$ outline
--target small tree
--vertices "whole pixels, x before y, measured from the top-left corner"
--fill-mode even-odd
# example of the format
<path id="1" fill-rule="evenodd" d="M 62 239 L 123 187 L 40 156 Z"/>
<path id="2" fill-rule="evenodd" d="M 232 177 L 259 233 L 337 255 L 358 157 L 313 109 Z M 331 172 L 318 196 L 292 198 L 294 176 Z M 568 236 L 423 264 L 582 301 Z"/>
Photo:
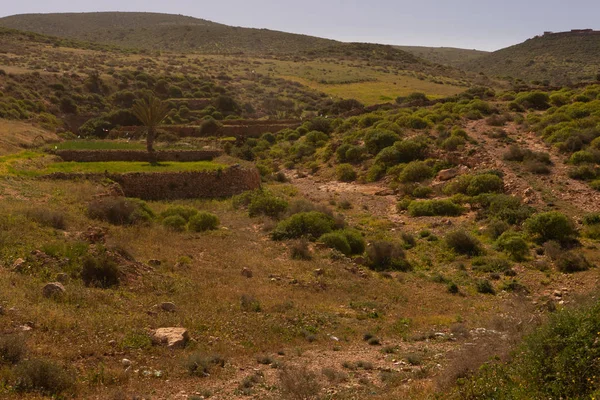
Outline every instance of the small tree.
<path id="1" fill-rule="evenodd" d="M 146 98 L 136 100 L 131 111 L 143 125 L 147 131 L 147 137 L 146 141 L 147 147 L 147 151 L 154 160 L 154 150 L 153 146 L 156 134 L 156 129 L 163 121 L 167 116 L 169 109 L 168 104 L 162 101 L 157 97 L 153 95 L 151 95 Z"/>

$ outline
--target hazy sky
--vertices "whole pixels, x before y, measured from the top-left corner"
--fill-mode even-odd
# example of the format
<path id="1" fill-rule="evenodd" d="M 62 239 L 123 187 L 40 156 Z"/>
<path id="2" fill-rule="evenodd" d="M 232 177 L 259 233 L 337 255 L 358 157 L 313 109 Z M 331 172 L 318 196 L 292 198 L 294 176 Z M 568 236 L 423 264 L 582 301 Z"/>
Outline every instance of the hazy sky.
<path id="1" fill-rule="evenodd" d="M 600 0 L 373 0 L 209 0 L 20 0 L 16 1 L 2 0 L 0 16 L 28 13 L 102 11 L 146 11 L 182 14 L 236 26 L 265 28 L 342 40 L 406 45 L 445 46 L 494 50 L 521 42 L 545 31 L 561 31 L 576 28 L 589 28 L 600 29 Z"/>

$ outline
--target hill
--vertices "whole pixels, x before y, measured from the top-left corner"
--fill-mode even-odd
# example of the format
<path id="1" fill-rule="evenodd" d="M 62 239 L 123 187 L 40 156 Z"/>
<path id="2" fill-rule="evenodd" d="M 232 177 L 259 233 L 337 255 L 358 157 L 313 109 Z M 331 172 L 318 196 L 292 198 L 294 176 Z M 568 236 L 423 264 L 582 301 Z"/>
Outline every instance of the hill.
<path id="1" fill-rule="evenodd" d="M 100 12 L 94 13 L 28 14 L 10 16 L 0 19 L 0 26 L 43 34 L 128 47 L 157 50 L 192 51 L 223 54 L 244 53 L 262 54 L 267 53 L 290 53 L 326 47 L 338 43 L 332 40 L 262 29 L 233 27 L 187 16 L 154 13 L 118 12 Z"/>
<path id="2" fill-rule="evenodd" d="M 447 65 L 455 67 L 459 67 L 466 61 L 472 61 L 490 53 L 485 51 L 446 47 L 434 47 L 412 46 L 393 46 L 398 49 L 402 50 L 422 59 L 438 64 Z"/>
<path id="3" fill-rule="evenodd" d="M 594 79 L 599 71 L 600 57 L 600 32 L 594 31 L 572 31 L 559 33 L 548 33 L 528 40 L 520 44 L 503 49 L 478 58 L 467 61 L 460 66 L 470 71 L 483 73 L 494 76 L 509 76 L 526 80 L 548 81 L 555 84 L 560 84 Z"/>

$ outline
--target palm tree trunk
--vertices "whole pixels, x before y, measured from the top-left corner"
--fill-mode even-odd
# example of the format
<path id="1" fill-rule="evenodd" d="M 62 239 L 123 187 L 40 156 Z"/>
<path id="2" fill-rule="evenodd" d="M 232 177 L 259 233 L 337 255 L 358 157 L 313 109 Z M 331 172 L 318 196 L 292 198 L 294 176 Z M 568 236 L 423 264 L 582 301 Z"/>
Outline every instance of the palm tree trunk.
<path id="1" fill-rule="evenodd" d="M 148 151 L 150 157 L 150 161 L 152 164 L 156 164 L 156 157 L 155 152 L 153 147 L 155 136 L 155 131 L 154 127 L 149 127 L 147 133 L 146 146 L 147 144 L 147 153 Z"/>

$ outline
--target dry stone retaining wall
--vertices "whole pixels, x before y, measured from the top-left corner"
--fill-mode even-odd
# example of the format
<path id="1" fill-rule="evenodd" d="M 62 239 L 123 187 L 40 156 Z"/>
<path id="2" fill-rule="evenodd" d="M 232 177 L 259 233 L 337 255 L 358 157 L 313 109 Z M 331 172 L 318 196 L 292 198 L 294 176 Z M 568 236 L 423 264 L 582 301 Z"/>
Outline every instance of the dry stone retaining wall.
<path id="1" fill-rule="evenodd" d="M 245 191 L 259 188 L 261 183 L 260 175 L 257 169 L 235 165 L 223 170 L 211 171 L 170 172 L 154 173 L 97 174 L 59 173 L 48 175 L 47 178 L 54 179 L 99 179 L 108 178 L 120 184 L 125 196 L 138 198 L 146 200 L 172 200 L 179 199 L 228 197 L 239 194 Z"/>
<path id="2" fill-rule="evenodd" d="M 54 153 L 65 161 L 86 162 L 130 161 L 147 162 L 151 162 L 151 157 L 147 151 L 139 150 L 55 150 Z M 163 151 L 155 151 L 156 161 L 163 162 L 171 161 L 178 162 L 209 161 L 223 153 L 219 150 L 167 150 Z"/>

